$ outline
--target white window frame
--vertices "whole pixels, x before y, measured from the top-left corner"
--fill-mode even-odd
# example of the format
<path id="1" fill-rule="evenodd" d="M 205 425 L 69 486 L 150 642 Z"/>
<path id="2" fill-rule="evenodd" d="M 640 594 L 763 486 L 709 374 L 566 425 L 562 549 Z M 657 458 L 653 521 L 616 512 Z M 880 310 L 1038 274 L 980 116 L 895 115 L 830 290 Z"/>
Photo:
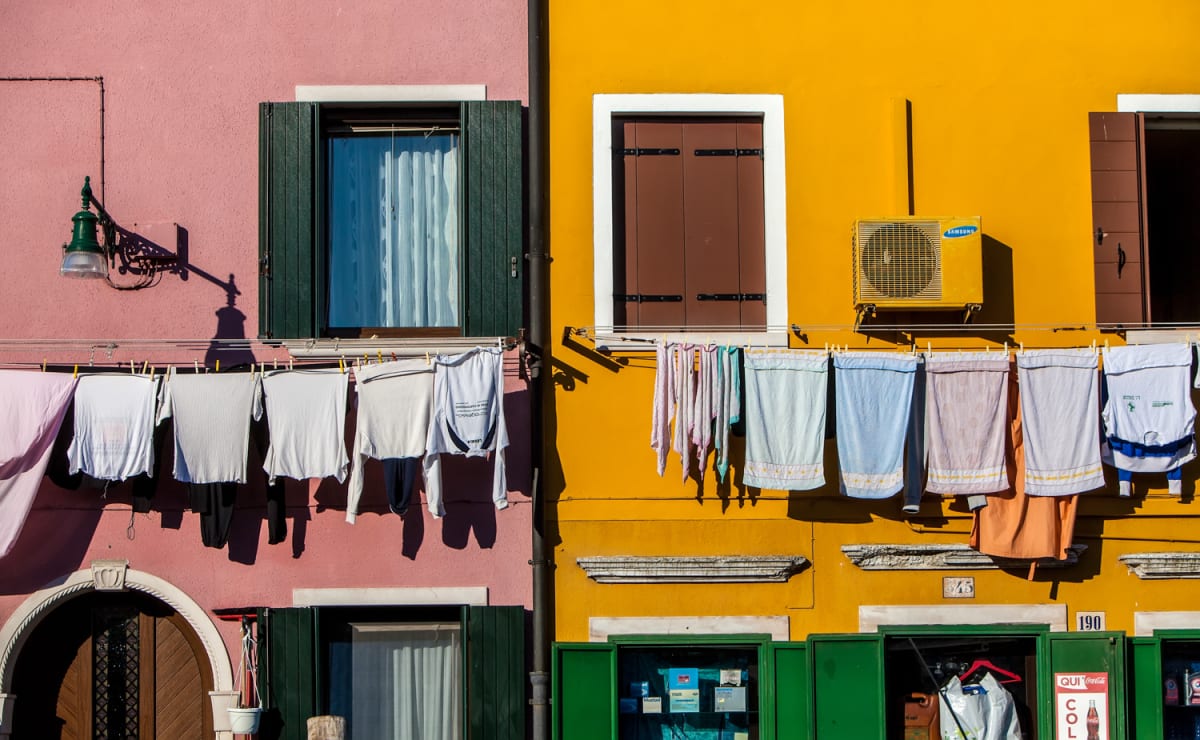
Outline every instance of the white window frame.
<path id="1" fill-rule="evenodd" d="M 687 115 L 704 116 L 761 116 L 763 125 L 764 225 L 767 332 L 708 332 L 703 335 L 712 342 L 730 344 L 786 344 L 788 336 L 787 305 L 786 183 L 783 114 L 783 96 L 778 94 L 595 94 L 593 98 L 593 217 L 595 334 L 602 343 L 620 344 L 622 340 L 658 337 L 662 334 L 614 333 L 613 319 L 614 221 L 612 131 L 613 118 L 620 116 Z M 697 332 L 667 333 L 666 339 L 695 338 Z"/>

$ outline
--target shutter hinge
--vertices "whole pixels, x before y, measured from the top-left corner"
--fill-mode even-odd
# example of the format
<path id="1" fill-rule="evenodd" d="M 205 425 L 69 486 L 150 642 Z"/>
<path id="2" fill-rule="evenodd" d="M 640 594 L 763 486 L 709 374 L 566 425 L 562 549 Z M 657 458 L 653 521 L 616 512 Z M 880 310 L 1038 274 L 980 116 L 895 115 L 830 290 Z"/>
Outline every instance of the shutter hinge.
<path id="1" fill-rule="evenodd" d="M 734 302 L 760 301 L 765 303 L 766 299 L 766 295 L 762 293 L 701 293 L 696 295 L 697 301 L 727 301 Z"/>
<path id="2" fill-rule="evenodd" d="M 518 268 L 517 270 L 518 259 L 515 255 L 510 258 L 510 277 L 514 278 L 518 277 Z"/>
<path id="3" fill-rule="evenodd" d="M 680 149 L 676 148 L 625 148 L 622 153 L 626 156 L 676 156 L 680 155 Z"/>
<path id="4" fill-rule="evenodd" d="M 260 277 L 270 277 L 270 265 L 268 256 L 265 255 L 259 259 L 259 273 Z"/>
<path id="5" fill-rule="evenodd" d="M 614 300 L 620 302 L 634 302 L 638 303 L 651 302 L 683 302 L 683 296 L 676 294 L 614 294 Z"/>
<path id="6" fill-rule="evenodd" d="M 763 149 L 759 148 L 740 148 L 736 149 L 695 149 L 694 154 L 699 157 L 730 156 L 738 157 L 743 156 L 757 156 L 761 158 L 763 155 Z"/>

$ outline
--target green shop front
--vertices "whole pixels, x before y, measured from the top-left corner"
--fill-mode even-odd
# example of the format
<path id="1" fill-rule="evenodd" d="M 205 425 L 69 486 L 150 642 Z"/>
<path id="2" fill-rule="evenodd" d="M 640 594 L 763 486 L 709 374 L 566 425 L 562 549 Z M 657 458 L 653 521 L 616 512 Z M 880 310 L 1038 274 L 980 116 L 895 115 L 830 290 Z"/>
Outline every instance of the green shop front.
<path id="1" fill-rule="evenodd" d="M 1137 734 L 1127 734 L 1127 638 L 1122 632 L 1052 632 L 1047 625 L 880 626 L 877 632 L 850 634 L 814 634 L 803 642 L 773 640 L 767 635 L 610 636 L 606 642 L 556 644 L 553 662 L 555 737 L 561 740 L 695 740 L 886 739 L 923 740 L 937 738 L 947 695 L 942 693 L 955 677 L 964 685 L 987 673 L 997 681 L 991 698 L 1002 697 L 1025 739 L 1064 740 L 1173 737 L 1141 732 L 1157 720 L 1138 714 Z M 1161 676 L 1162 670 L 1149 656 L 1175 667 L 1193 646 L 1200 675 L 1200 633 L 1174 640 L 1166 652 L 1133 642 L 1134 667 Z M 1145 699 L 1163 718 L 1160 678 L 1146 684 L 1160 693 Z M 976 738 L 964 716 L 960 734 Z"/>

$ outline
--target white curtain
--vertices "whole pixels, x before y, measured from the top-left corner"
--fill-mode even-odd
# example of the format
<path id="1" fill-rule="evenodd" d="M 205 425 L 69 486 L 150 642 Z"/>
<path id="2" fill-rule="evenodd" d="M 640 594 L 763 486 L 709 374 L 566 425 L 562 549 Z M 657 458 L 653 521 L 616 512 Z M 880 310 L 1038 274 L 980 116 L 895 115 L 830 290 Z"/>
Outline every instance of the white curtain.
<path id="1" fill-rule="evenodd" d="M 453 327 L 459 325 L 460 198 L 458 179 L 459 135 L 416 133 L 331 138 L 329 146 L 329 322 L 331 327 Z"/>
<path id="2" fill-rule="evenodd" d="M 350 735 L 353 740 L 454 740 L 461 738 L 462 702 L 462 684 L 460 678 L 462 658 L 458 625 L 393 625 L 366 624 L 352 626 L 352 654 Z"/>

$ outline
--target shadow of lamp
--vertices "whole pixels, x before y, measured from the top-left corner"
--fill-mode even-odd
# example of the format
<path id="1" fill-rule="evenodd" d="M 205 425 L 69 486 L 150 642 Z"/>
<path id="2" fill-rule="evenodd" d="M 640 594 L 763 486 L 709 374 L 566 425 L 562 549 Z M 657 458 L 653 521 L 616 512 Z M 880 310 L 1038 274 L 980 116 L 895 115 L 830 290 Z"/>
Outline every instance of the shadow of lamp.
<path id="1" fill-rule="evenodd" d="M 95 198 L 90 187 L 90 177 L 85 177 L 85 183 L 81 191 L 83 208 L 72 217 L 73 227 L 71 242 L 63 245 L 64 255 L 60 269 L 61 276 L 82 279 L 104 279 L 111 287 L 124 290 L 144 288 L 154 284 L 163 268 L 176 266 L 178 255 L 159 250 L 150 253 L 135 239 L 127 238 L 133 235 L 118 227 L 99 200 Z M 119 258 L 121 265 L 120 272 L 135 274 L 139 281 L 128 285 L 114 283 L 108 274 Z M 102 242 L 97 237 L 97 229 L 104 238 Z M 94 204 L 97 214 L 90 211 Z"/>

